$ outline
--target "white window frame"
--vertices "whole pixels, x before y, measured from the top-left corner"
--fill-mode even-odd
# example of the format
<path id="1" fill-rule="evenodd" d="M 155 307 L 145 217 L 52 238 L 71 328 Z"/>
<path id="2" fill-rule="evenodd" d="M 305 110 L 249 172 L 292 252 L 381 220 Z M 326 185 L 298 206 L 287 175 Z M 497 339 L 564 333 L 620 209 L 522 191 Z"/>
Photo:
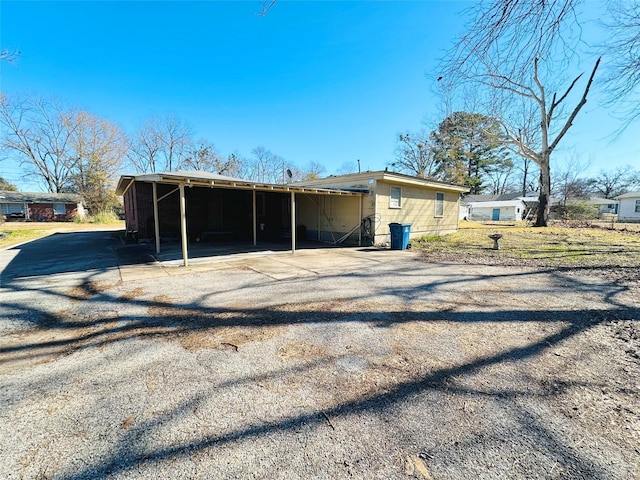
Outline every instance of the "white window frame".
<path id="1" fill-rule="evenodd" d="M 66 204 L 62 203 L 53 203 L 53 211 L 54 215 L 66 215 Z"/>
<path id="2" fill-rule="evenodd" d="M 402 187 L 398 186 L 390 186 L 389 199 L 389 208 L 396 209 L 401 209 L 402 207 Z M 394 202 L 395 198 L 394 200 L 393 192 L 395 189 L 398 193 L 398 195 L 397 202 Z"/>
<path id="3" fill-rule="evenodd" d="M 636 200 L 635 203 L 635 213 L 640 213 L 640 200 Z"/>
<path id="4" fill-rule="evenodd" d="M 445 194 L 442 192 L 436 192 L 435 194 L 434 217 L 439 218 L 445 217 L 444 216 L 444 212 Z M 440 213 L 438 212 L 440 209 Z M 441 198 L 438 197 L 441 196 Z"/>

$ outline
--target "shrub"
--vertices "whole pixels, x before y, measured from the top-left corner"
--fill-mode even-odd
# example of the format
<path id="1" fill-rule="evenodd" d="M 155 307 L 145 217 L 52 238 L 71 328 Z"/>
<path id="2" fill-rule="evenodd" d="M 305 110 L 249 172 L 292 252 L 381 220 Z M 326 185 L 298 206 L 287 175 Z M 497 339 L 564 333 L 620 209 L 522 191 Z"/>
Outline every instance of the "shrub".
<path id="1" fill-rule="evenodd" d="M 74 223 L 107 224 L 118 223 L 119 219 L 117 215 L 112 211 L 106 211 L 104 212 L 100 212 L 94 215 L 81 217 L 77 215 L 74 219 Z"/>
<path id="2" fill-rule="evenodd" d="M 566 209 L 563 216 L 568 220 L 592 220 L 598 218 L 598 207 L 589 202 L 582 200 L 574 200 L 566 204 Z"/>

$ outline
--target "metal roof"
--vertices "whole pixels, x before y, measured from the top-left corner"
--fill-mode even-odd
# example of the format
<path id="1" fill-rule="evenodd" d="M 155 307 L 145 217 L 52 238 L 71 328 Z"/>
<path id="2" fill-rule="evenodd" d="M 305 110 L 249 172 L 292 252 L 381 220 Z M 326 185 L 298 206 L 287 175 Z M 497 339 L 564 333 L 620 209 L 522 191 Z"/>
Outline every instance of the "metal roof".
<path id="1" fill-rule="evenodd" d="M 309 193 L 328 195 L 361 196 L 364 190 L 356 189 L 341 189 L 306 187 L 295 185 L 261 183 L 200 171 L 192 172 L 171 172 L 131 175 L 125 175 L 121 176 L 116 189 L 116 195 L 123 195 L 134 181 L 154 183 L 177 184 L 182 183 L 186 185 L 215 187 L 248 190 L 282 192 Z"/>
<path id="2" fill-rule="evenodd" d="M 470 190 L 464 186 L 456 185 L 427 178 L 423 178 L 414 176 L 385 170 L 386 171 L 369 171 L 351 174 L 340 175 L 332 176 L 314 180 L 308 180 L 292 183 L 296 186 L 322 186 L 329 187 L 333 184 L 350 182 L 365 186 L 369 180 L 379 180 L 404 185 L 408 185 L 452 191 L 463 193 Z"/>

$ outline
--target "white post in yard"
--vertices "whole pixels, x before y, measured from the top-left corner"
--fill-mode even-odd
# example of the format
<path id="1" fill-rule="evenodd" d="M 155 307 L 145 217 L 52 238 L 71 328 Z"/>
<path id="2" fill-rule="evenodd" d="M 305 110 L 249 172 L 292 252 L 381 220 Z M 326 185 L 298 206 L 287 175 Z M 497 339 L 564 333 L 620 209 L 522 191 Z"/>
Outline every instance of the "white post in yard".
<path id="1" fill-rule="evenodd" d="M 181 232 L 182 251 L 183 257 L 183 264 L 185 267 L 188 266 L 187 236 L 186 219 L 186 204 L 184 187 L 184 183 L 179 183 L 180 207 L 180 214 L 181 220 L 180 224 Z"/>
<path id="2" fill-rule="evenodd" d="M 291 193 L 291 232 L 292 250 L 292 254 L 295 254 L 296 242 L 296 228 L 295 199 L 295 193 L 293 190 Z"/>
<path id="3" fill-rule="evenodd" d="M 153 202 L 154 224 L 154 229 L 156 249 L 156 254 L 160 254 L 160 246 L 159 223 L 158 203 L 157 194 L 157 183 L 153 181 L 152 185 L 153 193 Z"/>
<path id="4" fill-rule="evenodd" d="M 251 192 L 253 193 L 252 197 L 253 219 L 253 245 L 256 246 L 257 244 L 257 214 L 256 197 L 256 193 L 255 189 Z"/>

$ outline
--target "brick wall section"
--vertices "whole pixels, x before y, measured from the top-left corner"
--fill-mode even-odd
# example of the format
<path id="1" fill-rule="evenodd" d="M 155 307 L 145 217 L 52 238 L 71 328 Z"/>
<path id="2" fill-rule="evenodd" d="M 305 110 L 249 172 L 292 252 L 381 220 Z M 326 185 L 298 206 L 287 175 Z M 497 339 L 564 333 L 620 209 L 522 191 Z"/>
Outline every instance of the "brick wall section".
<path id="1" fill-rule="evenodd" d="M 72 221 L 77 214 L 77 205 L 73 204 L 65 204 L 65 215 L 56 215 L 54 212 L 54 207 L 52 203 L 40 203 L 30 205 L 29 208 L 30 219 L 33 221 Z"/>
<path id="2" fill-rule="evenodd" d="M 153 188 L 151 183 L 141 182 L 135 182 L 124 194 L 126 228 L 130 230 L 137 230 L 139 238 L 154 238 Z M 158 184 L 157 189 L 158 199 L 171 192 L 169 196 L 159 201 L 158 206 L 160 222 L 160 238 L 179 237 L 180 233 L 179 192 L 175 191 L 176 185 Z"/>

